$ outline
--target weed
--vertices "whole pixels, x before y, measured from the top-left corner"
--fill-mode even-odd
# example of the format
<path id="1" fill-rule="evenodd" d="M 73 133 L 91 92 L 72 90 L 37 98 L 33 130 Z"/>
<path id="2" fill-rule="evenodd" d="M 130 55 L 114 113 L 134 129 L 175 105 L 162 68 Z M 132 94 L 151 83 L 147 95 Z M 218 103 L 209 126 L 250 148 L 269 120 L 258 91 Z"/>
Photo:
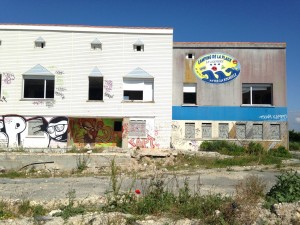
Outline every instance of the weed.
<path id="1" fill-rule="evenodd" d="M 268 155 L 276 157 L 287 158 L 291 158 L 291 153 L 286 150 L 285 147 L 281 146 L 277 147 L 279 148 L 271 149 L 269 150 Z"/>
<path id="2" fill-rule="evenodd" d="M 255 156 L 262 155 L 264 153 L 264 149 L 262 145 L 260 143 L 254 142 L 250 142 L 248 145 L 247 149 L 246 150 L 247 153 L 251 155 L 257 155 Z"/>
<path id="3" fill-rule="evenodd" d="M 281 173 L 281 175 L 277 176 L 277 181 L 276 183 L 270 190 L 266 195 L 266 199 L 270 206 L 275 203 L 288 202 L 295 202 L 300 200 L 300 174 L 296 171 L 290 170 L 292 171 L 286 171 Z"/>
<path id="4" fill-rule="evenodd" d="M 77 170 L 78 172 L 82 172 L 84 170 L 88 168 L 88 165 L 90 161 L 89 155 L 79 154 L 81 155 L 78 155 L 76 159 L 77 165 Z"/>

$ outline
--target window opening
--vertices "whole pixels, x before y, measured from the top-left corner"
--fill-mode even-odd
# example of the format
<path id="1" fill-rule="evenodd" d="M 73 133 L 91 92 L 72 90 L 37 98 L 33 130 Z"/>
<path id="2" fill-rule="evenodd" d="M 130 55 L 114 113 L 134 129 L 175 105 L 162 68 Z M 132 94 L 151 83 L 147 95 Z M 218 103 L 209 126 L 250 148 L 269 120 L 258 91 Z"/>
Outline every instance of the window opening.
<path id="1" fill-rule="evenodd" d="M 122 131 L 122 121 L 114 121 L 114 131 Z"/>
<path id="2" fill-rule="evenodd" d="M 35 119 L 33 120 L 29 120 L 28 123 L 28 136 L 38 136 L 42 137 L 44 136 L 44 132 L 40 131 L 42 125 L 43 127 L 44 123 L 43 123 L 42 119 Z"/>
<path id="3" fill-rule="evenodd" d="M 103 77 L 89 77 L 89 100 L 103 100 Z"/>
<path id="4" fill-rule="evenodd" d="M 186 56 L 187 59 L 194 59 L 194 54 L 192 53 L 187 53 Z"/>
<path id="5" fill-rule="evenodd" d="M 54 75 L 53 77 L 49 77 L 35 76 L 37 77 L 31 76 L 24 76 L 26 75 L 23 76 L 24 82 L 24 93 L 23 97 L 26 98 L 42 98 L 46 99 L 51 98 L 49 99 L 54 98 Z"/>
<path id="6" fill-rule="evenodd" d="M 272 105 L 272 85 L 270 84 L 243 84 L 242 87 L 242 104 L 247 104 L 252 105 L 259 104 Z"/>
<path id="7" fill-rule="evenodd" d="M 196 94 L 197 84 L 195 83 L 191 84 L 184 84 L 183 87 L 183 104 L 196 104 Z"/>

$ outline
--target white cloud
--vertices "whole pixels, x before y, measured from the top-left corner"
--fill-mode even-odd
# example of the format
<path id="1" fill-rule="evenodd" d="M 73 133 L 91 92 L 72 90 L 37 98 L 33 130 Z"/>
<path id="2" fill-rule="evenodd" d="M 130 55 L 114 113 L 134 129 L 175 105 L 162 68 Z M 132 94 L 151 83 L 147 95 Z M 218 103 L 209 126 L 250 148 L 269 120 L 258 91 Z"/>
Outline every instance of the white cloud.
<path id="1" fill-rule="evenodd" d="M 295 119 L 297 123 L 300 123 L 300 117 L 296 117 Z"/>

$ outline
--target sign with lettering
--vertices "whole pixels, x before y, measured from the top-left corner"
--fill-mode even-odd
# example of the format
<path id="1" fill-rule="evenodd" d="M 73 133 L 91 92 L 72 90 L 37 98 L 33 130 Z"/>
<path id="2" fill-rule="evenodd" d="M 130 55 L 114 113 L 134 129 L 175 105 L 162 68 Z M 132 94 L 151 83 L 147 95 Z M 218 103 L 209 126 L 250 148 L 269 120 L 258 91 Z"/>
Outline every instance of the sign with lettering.
<path id="1" fill-rule="evenodd" d="M 199 58 L 198 58 L 193 67 L 195 75 L 200 79 L 206 82 L 211 83 L 218 84 L 228 82 L 236 78 L 240 73 L 240 64 L 237 59 L 227 54 L 221 53 L 210 53 L 212 54 L 207 54 Z"/>

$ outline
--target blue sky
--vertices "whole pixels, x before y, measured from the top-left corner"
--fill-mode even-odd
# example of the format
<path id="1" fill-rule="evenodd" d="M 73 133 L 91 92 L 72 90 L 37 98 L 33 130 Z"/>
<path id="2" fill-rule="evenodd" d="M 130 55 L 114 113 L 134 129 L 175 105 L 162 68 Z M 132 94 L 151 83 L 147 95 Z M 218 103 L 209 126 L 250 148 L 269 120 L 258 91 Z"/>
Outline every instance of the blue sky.
<path id="1" fill-rule="evenodd" d="M 119 0 L 0 0 L 1 6 L 0 23 L 58 24 L 73 24 L 103 26 L 132 26 L 155 27 L 174 27 L 174 41 L 184 41 L 191 42 L 195 41 L 222 42 L 287 42 L 287 86 L 289 121 L 289 128 L 300 131 L 300 102 L 298 94 L 300 89 L 300 74 L 297 68 L 300 60 L 300 0 L 233 0 L 229 1 L 213 0 Z"/>

